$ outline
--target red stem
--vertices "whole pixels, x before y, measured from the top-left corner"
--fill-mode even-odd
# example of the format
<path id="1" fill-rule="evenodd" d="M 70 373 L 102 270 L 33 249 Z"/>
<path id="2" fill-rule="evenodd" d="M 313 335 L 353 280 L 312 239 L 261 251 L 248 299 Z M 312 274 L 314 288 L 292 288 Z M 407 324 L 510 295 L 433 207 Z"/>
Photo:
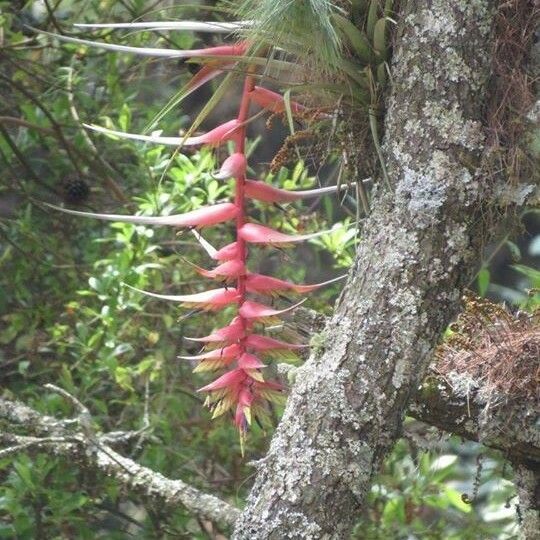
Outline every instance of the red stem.
<path id="1" fill-rule="evenodd" d="M 238 257 L 245 267 L 247 260 L 247 250 L 245 241 L 240 236 L 239 231 L 246 221 L 245 202 L 245 174 L 236 178 L 235 203 L 239 211 L 236 220 L 236 239 L 238 251 Z M 244 83 L 242 97 L 237 118 L 242 125 L 235 139 L 235 151 L 245 155 L 246 129 L 245 122 L 246 122 L 249 110 L 250 98 L 249 94 L 254 89 L 254 79 L 250 76 L 246 76 Z M 246 289 L 246 279 L 245 275 L 240 275 L 237 280 L 237 290 L 239 294 L 238 307 L 240 308 L 245 301 Z M 245 334 L 247 326 L 247 322 L 244 318 L 240 317 L 243 329 Z M 245 351 L 244 342 L 243 338 L 240 343 L 241 350 Z"/>

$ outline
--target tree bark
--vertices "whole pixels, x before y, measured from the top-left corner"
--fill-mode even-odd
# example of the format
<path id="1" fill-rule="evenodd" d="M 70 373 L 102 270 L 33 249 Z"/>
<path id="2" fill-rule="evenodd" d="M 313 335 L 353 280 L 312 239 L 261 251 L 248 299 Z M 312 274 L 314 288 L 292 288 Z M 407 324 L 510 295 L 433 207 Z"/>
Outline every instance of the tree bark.
<path id="1" fill-rule="evenodd" d="M 520 522 L 520 527 L 519 540 L 537 540 L 539 535 L 540 527 L 540 470 L 538 466 L 528 467 L 522 464 L 514 465 L 515 473 L 515 480 L 519 501 L 519 509 L 518 514 Z"/>
<path id="2" fill-rule="evenodd" d="M 394 190 L 375 196 L 373 212 L 364 225 L 364 236 L 348 281 L 333 316 L 324 331 L 325 343 L 299 370 L 282 420 L 273 438 L 267 456 L 257 464 L 258 472 L 247 506 L 236 525 L 234 539 L 294 539 L 347 538 L 369 491 L 371 480 L 400 433 L 403 414 L 424 375 L 437 340 L 459 307 L 459 298 L 475 267 L 483 234 L 482 207 L 490 203 L 481 173 L 481 160 L 484 147 L 482 109 L 489 66 L 493 1 L 485 0 L 410 0 L 403 5 L 392 67 L 393 82 L 385 124 L 385 159 Z"/>

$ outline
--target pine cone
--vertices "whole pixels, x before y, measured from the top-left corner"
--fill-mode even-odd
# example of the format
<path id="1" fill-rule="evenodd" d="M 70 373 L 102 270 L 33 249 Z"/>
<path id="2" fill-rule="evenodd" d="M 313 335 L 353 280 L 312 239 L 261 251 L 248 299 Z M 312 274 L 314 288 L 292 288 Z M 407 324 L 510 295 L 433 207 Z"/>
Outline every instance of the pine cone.
<path id="1" fill-rule="evenodd" d="M 83 179 L 75 177 L 76 178 L 68 178 L 64 180 L 63 187 L 63 193 L 64 199 L 66 203 L 75 204 L 79 204 L 83 202 L 88 198 L 90 193 L 90 189 L 87 183 Z"/>

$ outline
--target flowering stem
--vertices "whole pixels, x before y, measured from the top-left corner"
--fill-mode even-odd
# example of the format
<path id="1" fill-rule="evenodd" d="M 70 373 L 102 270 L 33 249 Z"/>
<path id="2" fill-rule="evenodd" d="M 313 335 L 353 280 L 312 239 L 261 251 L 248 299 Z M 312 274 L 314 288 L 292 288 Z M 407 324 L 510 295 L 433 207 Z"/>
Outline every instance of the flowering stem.
<path id="1" fill-rule="evenodd" d="M 235 204 L 238 210 L 236 221 L 236 239 L 239 259 L 245 266 L 247 258 L 247 252 L 246 243 L 239 233 L 241 228 L 245 222 L 245 171 L 236 178 Z M 240 154 L 245 154 L 246 132 L 246 127 L 245 123 L 248 114 L 250 101 L 250 93 L 254 87 L 254 79 L 250 75 L 245 78 L 242 96 L 237 119 L 242 126 L 238 131 L 235 142 L 235 151 Z M 239 295 L 238 305 L 239 309 L 245 301 L 246 287 L 246 278 L 245 274 L 240 274 L 237 280 L 237 291 Z M 247 322 L 244 318 L 240 316 L 242 327 L 245 335 Z M 244 338 L 241 339 L 241 349 L 245 351 Z"/>
<path id="2" fill-rule="evenodd" d="M 246 352 L 246 335 L 248 328 L 248 323 L 241 313 L 241 309 L 246 299 L 246 275 L 247 249 L 245 240 L 241 236 L 240 232 L 246 220 L 245 197 L 246 167 L 236 176 L 235 193 L 235 204 L 237 208 L 236 225 L 236 237 L 238 258 L 243 266 L 243 270 L 239 275 L 237 279 L 238 307 L 238 315 L 242 331 L 239 343 L 239 360 Z M 250 102 L 250 94 L 254 87 L 254 79 L 248 74 L 245 78 L 241 101 L 237 118 L 238 123 L 241 127 L 235 137 L 235 153 L 245 156 L 246 136 L 246 120 L 248 115 Z M 239 430 L 241 451 L 244 455 L 244 438 L 247 427 L 245 409 L 241 414 L 241 421 L 239 418 L 238 409 L 243 410 L 240 401 L 237 406 L 236 421 Z M 244 396 L 246 391 L 250 394 L 249 384 L 243 385 L 245 390 L 241 392 Z"/>
<path id="3" fill-rule="evenodd" d="M 146 135 L 113 130 L 100 126 L 83 124 L 86 129 L 120 138 L 173 146 L 200 146 L 217 147 L 229 141 L 234 142 L 234 151 L 222 164 L 214 178 L 222 180 L 235 178 L 235 200 L 198 208 L 182 214 L 159 216 L 106 214 L 52 207 L 67 213 L 105 220 L 149 225 L 183 227 L 204 227 L 236 220 L 236 241 L 217 250 L 198 237 L 210 257 L 219 263 L 215 268 L 208 270 L 195 266 L 196 271 L 207 278 L 229 281 L 236 280 L 236 288 L 224 287 L 185 295 L 164 295 L 139 291 L 150 296 L 212 311 L 236 304 L 238 313 L 229 324 L 202 338 L 191 338 L 205 344 L 202 354 L 180 358 L 199 361 L 195 371 L 200 372 L 227 369 L 225 373 L 198 391 L 209 392 L 205 403 L 212 409 L 214 418 L 234 409 L 234 421 L 239 430 L 242 451 L 247 429 L 253 418 L 258 422 L 267 417 L 267 402 L 281 402 L 284 386 L 277 381 L 265 380 L 261 372 L 266 366 L 259 356 L 290 355 L 303 345 L 280 341 L 257 333 L 255 324 L 262 324 L 298 306 L 301 302 L 284 309 L 279 309 L 247 299 L 247 293 L 272 296 L 287 292 L 305 294 L 333 281 L 310 285 L 299 285 L 283 280 L 247 271 L 248 243 L 269 246 L 288 245 L 319 236 L 325 232 L 290 235 L 249 221 L 246 211 L 246 197 L 268 203 L 289 202 L 338 190 L 340 186 L 293 192 L 256 180 L 246 180 L 246 140 L 247 124 L 262 114 L 279 114 L 302 113 L 306 107 L 264 87 L 255 85 L 255 63 L 247 68 L 237 117 L 225 122 L 205 133 L 189 137 L 177 136 Z M 72 37 L 56 36 L 65 41 L 148 56 L 210 59 L 182 90 L 183 98 L 223 72 L 234 66 L 241 57 L 256 58 L 262 50 L 245 42 L 189 51 L 134 47 L 105 43 L 97 43 Z M 251 102 L 263 110 L 256 115 L 248 118 Z M 196 24 L 183 22 L 183 26 Z"/>

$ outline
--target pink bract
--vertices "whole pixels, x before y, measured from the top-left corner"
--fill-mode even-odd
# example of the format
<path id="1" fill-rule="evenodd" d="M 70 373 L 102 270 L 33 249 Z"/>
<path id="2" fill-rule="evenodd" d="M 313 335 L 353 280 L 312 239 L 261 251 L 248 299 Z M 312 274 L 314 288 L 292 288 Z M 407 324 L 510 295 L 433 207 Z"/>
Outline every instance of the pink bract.
<path id="1" fill-rule="evenodd" d="M 227 412 L 233 414 L 242 442 L 253 415 L 262 415 L 269 400 L 278 400 L 284 388 L 278 382 L 266 381 L 263 374 L 265 365 L 258 355 L 271 356 L 273 350 L 284 356 L 306 345 L 281 341 L 255 332 L 264 324 L 296 308 L 301 302 L 282 309 L 257 302 L 248 295 L 280 295 L 284 292 L 307 293 L 336 280 L 310 285 L 299 285 L 277 278 L 247 271 L 248 245 L 281 246 L 315 238 L 327 231 L 320 231 L 308 234 L 287 234 L 250 221 L 246 211 L 248 198 L 270 203 L 292 202 L 308 197 L 316 197 L 339 190 L 340 186 L 327 186 L 298 192 L 285 190 L 259 181 L 246 179 L 248 164 L 246 149 L 246 132 L 251 105 L 256 105 L 273 114 L 288 113 L 298 114 L 307 111 L 306 107 L 276 92 L 254 84 L 259 78 L 256 62 L 249 66 L 249 59 L 239 60 L 250 51 L 250 44 L 243 42 L 187 51 L 129 47 L 108 43 L 97 43 L 62 35 L 65 41 L 96 46 L 115 51 L 174 58 L 200 58 L 203 65 L 180 92 L 185 97 L 228 69 L 245 69 L 240 102 L 236 117 L 202 134 L 188 137 L 178 136 L 163 136 L 158 132 L 143 135 L 117 131 L 94 125 L 85 127 L 114 138 L 122 138 L 178 147 L 201 145 L 216 147 L 229 143 L 230 153 L 214 177 L 220 180 L 234 179 L 234 202 L 222 202 L 182 214 L 165 216 L 136 216 L 90 213 L 61 209 L 67 213 L 106 220 L 148 225 L 164 225 L 193 228 L 210 226 L 223 222 L 234 222 L 234 241 L 216 250 L 194 230 L 195 235 L 209 256 L 220 264 L 209 270 L 193 265 L 198 273 L 204 277 L 221 281 L 225 285 L 234 281 L 234 287 L 226 286 L 192 294 L 170 295 L 140 292 L 155 298 L 178 302 L 185 306 L 205 310 L 234 309 L 236 313 L 229 324 L 203 337 L 189 339 L 203 344 L 203 350 L 197 354 L 178 358 L 199 363 L 194 371 L 227 370 L 215 380 L 199 389 L 208 394 L 206 401 L 215 418 Z M 108 27 L 126 27 L 126 24 L 113 24 Z M 150 25 L 138 22 L 133 25 Z"/>

